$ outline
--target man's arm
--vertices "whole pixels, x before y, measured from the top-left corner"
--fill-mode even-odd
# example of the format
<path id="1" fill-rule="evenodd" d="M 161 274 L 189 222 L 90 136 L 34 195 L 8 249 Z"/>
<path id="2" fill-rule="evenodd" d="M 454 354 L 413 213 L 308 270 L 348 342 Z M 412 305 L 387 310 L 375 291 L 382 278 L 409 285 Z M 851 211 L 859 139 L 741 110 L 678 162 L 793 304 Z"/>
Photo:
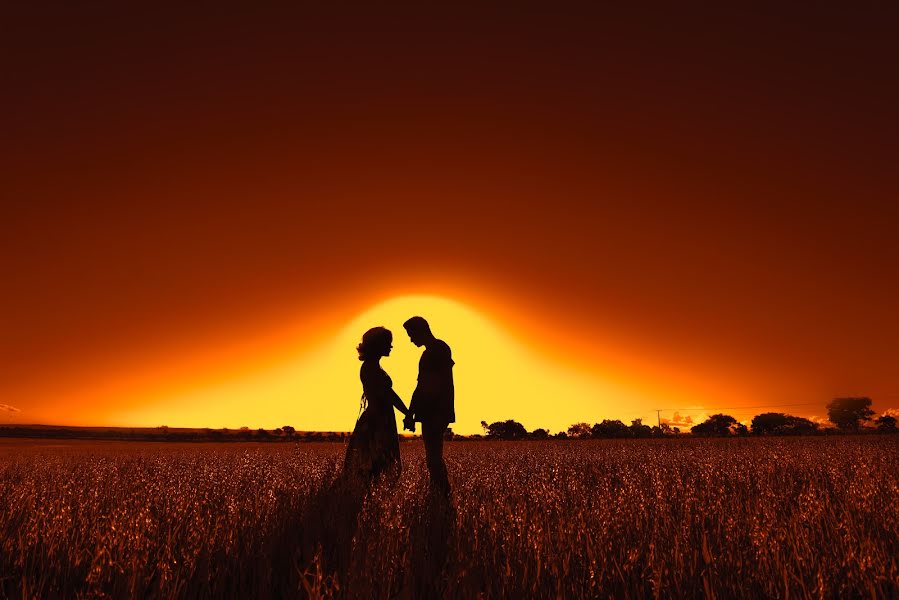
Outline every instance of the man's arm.
<path id="1" fill-rule="evenodd" d="M 418 387 L 416 389 L 413 393 L 410 399 L 408 411 L 403 421 L 404 430 L 407 430 L 411 432 L 415 432 L 415 412 L 417 407 Z"/>
<path id="2" fill-rule="evenodd" d="M 420 401 L 420 393 L 419 386 L 417 385 L 411 396 L 409 404 L 409 415 L 414 416 L 418 412 Z"/>

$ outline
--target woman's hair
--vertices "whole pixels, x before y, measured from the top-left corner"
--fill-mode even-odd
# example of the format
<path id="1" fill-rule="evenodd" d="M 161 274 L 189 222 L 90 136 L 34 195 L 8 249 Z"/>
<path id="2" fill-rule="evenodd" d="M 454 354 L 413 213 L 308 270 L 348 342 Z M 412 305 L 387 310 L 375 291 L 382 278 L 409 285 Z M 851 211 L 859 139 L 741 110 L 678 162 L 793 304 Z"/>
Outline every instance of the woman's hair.
<path id="1" fill-rule="evenodd" d="M 386 348 L 388 348 L 392 342 L 392 335 L 391 331 L 381 326 L 367 330 L 362 336 L 362 340 L 356 349 L 359 355 L 359 360 L 362 361 L 372 358 L 377 358 L 383 355 Z"/>

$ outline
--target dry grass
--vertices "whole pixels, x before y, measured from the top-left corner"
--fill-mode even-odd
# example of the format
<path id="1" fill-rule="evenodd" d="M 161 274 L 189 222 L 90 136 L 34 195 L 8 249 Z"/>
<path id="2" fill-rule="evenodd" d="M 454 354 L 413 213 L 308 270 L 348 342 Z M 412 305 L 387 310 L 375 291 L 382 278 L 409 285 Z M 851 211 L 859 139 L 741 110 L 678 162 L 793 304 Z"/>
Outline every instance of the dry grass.
<path id="1" fill-rule="evenodd" d="M 343 453 L 343 444 L 263 445 L 205 445 L 70 443 L 66 448 L 0 445 L 0 595 L 15 597 L 249 597 L 294 596 L 407 597 L 439 593 L 447 597 L 564 597 L 896 597 L 899 590 L 899 444 L 895 436 L 795 439 L 612 441 L 447 444 L 446 454 L 453 486 L 453 509 L 427 495 L 422 448 L 417 442 L 403 445 L 404 473 L 396 487 L 377 487 L 368 498 L 354 498 L 333 485 Z"/>

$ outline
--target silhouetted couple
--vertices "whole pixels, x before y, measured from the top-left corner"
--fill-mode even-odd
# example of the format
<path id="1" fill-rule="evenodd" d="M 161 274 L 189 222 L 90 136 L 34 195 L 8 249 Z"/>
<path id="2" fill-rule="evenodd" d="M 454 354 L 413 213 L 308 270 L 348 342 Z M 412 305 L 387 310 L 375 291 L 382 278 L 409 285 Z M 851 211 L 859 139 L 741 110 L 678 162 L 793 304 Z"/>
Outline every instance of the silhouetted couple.
<path id="1" fill-rule="evenodd" d="M 425 318 L 414 316 L 403 324 L 412 344 L 424 348 L 419 364 L 418 382 L 408 407 L 393 389 L 391 377 L 380 367 L 380 358 L 390 355 L 393 339 L 392 333 L 384 327 L 376 327 L 365 332 L 357 349 L 361 361 L 360 376 L 363 389 L 362 403 L 365 408 L 359 417 L 349 442 L 344 467 L 345 475 L 355 478 L 367 487 L 374 479 L 385 476 L 395 480 L 399 476 L 401 469 L 398 435 L 394 414 L 394 407 L 404 415 L 404 428 L 414 432 L 416 422 L 420 422 L 432 489 L 445 497 L 449 497 L 450 489 L 446 467 L 443 458 L 443 436 L 449 424 L 455 421 L 454 406 L 453 361 L 450 347 L 443 341 L 435 338 Z"/>

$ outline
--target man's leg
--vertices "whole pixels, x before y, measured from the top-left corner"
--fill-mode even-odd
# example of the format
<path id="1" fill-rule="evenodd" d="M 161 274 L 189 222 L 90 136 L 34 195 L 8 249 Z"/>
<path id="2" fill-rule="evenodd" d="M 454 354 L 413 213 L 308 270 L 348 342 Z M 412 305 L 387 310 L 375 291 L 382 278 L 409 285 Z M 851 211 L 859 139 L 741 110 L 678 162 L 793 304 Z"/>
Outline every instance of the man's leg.
<path id="1" fill-rule="evenodd" d="M 443 437 L 448 424 L 440 422 L 422 422 L 422 437 L 425 448 L 427 467 L 429 471 L 432 487 L 437 491 L 448 497 L 450 493 L 447 470 L 443 458 Z"/>

